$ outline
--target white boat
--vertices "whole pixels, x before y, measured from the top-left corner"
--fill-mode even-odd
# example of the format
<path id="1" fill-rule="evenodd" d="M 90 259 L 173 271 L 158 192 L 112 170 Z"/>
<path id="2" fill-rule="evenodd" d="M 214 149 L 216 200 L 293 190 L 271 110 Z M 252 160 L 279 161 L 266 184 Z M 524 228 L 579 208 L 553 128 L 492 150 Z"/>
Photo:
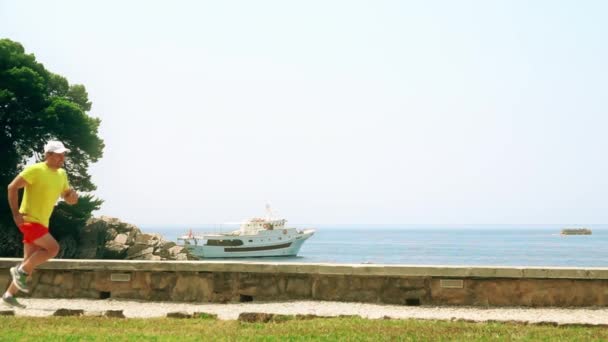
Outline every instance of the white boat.
<path id="1" fill-rule="evenodd" d="M 304 242 L 314 234 L 315 229 L 307 229 L 301 230 L 285 227 L 287 220 L 273 217 L 271 209 L 267 205 L 267 216 L 263 218 L 252 218 L 241 223 L 239 230 L 223 233 L 194 233 L 190 231 L 177 239 L 179 244 L 189 249 L 194 255 L 205 258 L 255 257 L 296 256 Z"/>

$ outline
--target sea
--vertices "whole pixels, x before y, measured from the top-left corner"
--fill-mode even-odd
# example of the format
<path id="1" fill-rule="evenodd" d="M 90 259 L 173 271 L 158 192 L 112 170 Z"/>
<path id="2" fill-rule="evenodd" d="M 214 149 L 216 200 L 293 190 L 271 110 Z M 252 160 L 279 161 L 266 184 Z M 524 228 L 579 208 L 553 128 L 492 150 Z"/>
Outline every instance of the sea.
<path id="1" fill-rule="evenodd" d="M 239 260 L 315 263 L 381 264 L 394 265 L 458 265 L 481 266 L 537 266 L 560 267 L 608 267 L 608 224 L 599 224 L 576 226 L 592 229 L 592 235 L 560 235 L 561 229 L 572 225 L 549 224 L 545 225 L 394 225 L 369 224 L 309 225 L 289 225 L 298 228 L 316 228 L 316 233 L 304 243 L 298 255 L 294 257 L 239 258 Z M 190 228 L 194 232 L 226 232 L 234 230 L 239 226 L 202 224 L 186 226 L 139 226 L 145 233 L 159 233 L 167 240 L 176 242 L 178 237 L 187 233 Z"/>

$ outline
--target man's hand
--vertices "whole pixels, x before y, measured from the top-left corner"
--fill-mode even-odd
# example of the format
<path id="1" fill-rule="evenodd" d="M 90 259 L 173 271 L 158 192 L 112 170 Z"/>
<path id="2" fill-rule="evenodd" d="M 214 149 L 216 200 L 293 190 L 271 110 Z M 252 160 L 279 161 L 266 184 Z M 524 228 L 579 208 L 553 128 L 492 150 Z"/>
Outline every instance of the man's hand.
<path id="1" fill-rule="evenodd" d="M 76 191 L 72 189 L 69 189 L 64 195 L 64 199 L 67 204 L 72 205 L 76 204 L 78 201 L 78 195 Z"/>
<path id="2" fill-rule="evenodd" d="M 18 195 L 19 189 L 23 188 L 28 184 L 26 180 L 20 176 L 18 176 L 8 185 L 8 199 L 10 208 L 12 212 L 15 223 L 19 226 L 23 224 L 24 220 L 23 216 L 26 215 L 19 212 L 18 199 Z"/>
<path id="3" fill-rule="evenodd" d="M 14 212 L 13 217 L 15 223 L 18 227 L 22 225 L 24 222 L 23 214 L 19 213 L 15 213 Z"/>

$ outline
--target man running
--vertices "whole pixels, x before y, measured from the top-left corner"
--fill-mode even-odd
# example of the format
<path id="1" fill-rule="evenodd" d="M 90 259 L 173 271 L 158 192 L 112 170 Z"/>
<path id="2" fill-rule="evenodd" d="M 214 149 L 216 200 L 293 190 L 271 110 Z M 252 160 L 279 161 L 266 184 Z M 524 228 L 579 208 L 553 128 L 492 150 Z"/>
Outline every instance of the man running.
<path id="1" fill-rule="evenodd" d="M 26 308 L 14 298 L 18 290 L 27 293 L 29 289 L 26 283 L 27 278 L 37 266 L 56 256 L 59 251 L 59 245 L 49 232 L 49 220 L 56 203 L 60 196 L 70 205 L 76 204 L 78 200 L 78 194 L 70 188 L 66 172 L 62 167 L 65 160 L 65 154 L 70 151 L 59 141 L 50 141 L 44 146 L 45 161 L 27 167 L 8 185 L 8 199 L 14 221 L 23 235 L 24 251 L 24 259 L 22 263 L 10 269 L 12 283 L 2 297 L 3 302 L 13 307 Z M 18 194 L 20 188 L 25 188 L 21 206 L 18 208 Z"/>

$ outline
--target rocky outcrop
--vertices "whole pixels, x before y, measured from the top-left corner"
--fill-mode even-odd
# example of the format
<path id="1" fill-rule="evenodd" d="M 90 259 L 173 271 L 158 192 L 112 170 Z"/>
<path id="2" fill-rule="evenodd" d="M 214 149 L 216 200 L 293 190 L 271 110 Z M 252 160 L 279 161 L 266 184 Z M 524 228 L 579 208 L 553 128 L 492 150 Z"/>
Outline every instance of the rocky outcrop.
<path id="1" fill-rule="evenodd" d="M 139 228 L 131 224 L 123 222 L 116 218 L 102 216 L 98 218 L 91 218 L 80 233 L 79 242 L 79 249 L 77 254 L 77 258 L 82 259 L 117 259 L 140 260 L 193 260 L 197 259 L 187 249 L 177 245 L 173 242 L 168 241 L 158 234 L 150 234 L 142 233 Z"/>

